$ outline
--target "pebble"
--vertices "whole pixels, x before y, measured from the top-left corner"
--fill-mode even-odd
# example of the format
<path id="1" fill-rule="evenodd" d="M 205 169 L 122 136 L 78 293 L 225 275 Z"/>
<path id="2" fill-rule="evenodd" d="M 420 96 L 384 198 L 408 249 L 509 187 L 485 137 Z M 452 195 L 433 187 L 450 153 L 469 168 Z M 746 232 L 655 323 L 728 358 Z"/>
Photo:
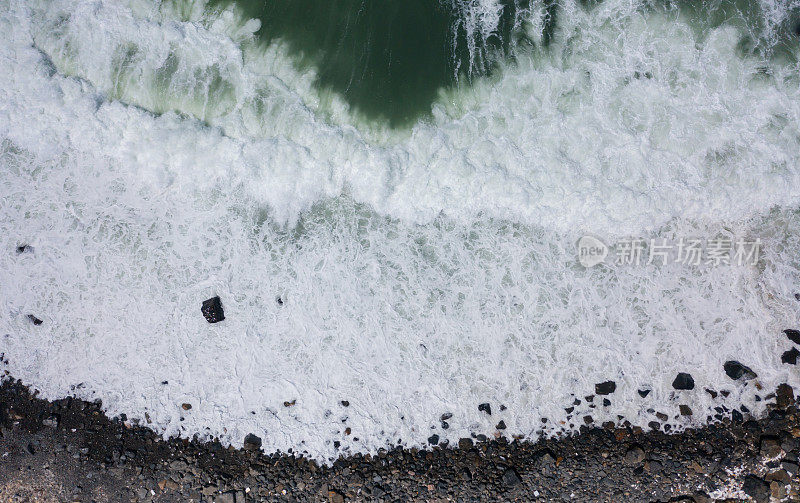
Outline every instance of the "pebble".
<path id="1" fill-rule="evenodd" d="M 491 409 L 491 405 L 488 403 L 483 403 L 478 405 L 478 410 L 484 412 L 489 415 L 491 415 L 492 414 Z"/>

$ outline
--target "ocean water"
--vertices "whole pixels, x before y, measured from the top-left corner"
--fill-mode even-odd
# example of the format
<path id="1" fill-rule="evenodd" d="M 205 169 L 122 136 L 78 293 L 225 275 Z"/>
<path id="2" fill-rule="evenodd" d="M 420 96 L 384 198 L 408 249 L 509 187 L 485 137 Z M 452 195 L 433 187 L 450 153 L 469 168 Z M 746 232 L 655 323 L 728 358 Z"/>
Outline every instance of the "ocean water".
<path id="1" fill-rule="evenodd" d="M 767 0 L 706 2 L 437 0 L 396 2 L 208 2 L 201 0 L 0 0 L 0 293 L 0 351 L 5 369 L 49 398 L 78 395 L 168 435 L 211 437 L 240 446 L 247 432 L 262 436 L 265 450 L 300 453 L 320 461 L 395 445 L 424 446 L 433 432 L 451 443 L 470 434 L 494 435 L 501 418 L 508 427 L 502 434 L 534 438 L 576 431 L 589 413 L 596 423 L 625 421 L 648 428 L 657 411 L 668 414 L 671 431 L 702 424 L 719 403 L 763 414 L 765 402 L 755 400 L 781 381 L 800 386 L 798 371 L 779 357 L 792 346 L 780 331 L 798 325 L 800 282 L 800 2 Z M 648 261 L 657 244 L 676 244 L 698 238 L 710 252 L 714 241 L 759 243 L 758 257 L 743 263 Z M 587 267 L 580 259 L 577 243 L 587 234 L 612 247 L 604 263 Z M 721 367 L 733 358 L 755 370 L 760 385 L 730 381 Z M 219 294 L 227 320 L 211 326 L 202 318 L 200 303 Z M 607 407 L 582 400 L 607 379 L 618 383 Z M 634 238 L 645 243 L 640 264 L 614 258 Z M 671 386 L 677 372 L 691 372 L 697 388 L 678 392 Z M 703 388 L 731 391 L 714 400 Z M 438 418 L 446 411 L 454 415 L 444 430 Z M 690 405 L 695 415 L 680 417 L 680 404 Z M 492 404 L 492 417 L 477 409 L 484 401 Z"/>

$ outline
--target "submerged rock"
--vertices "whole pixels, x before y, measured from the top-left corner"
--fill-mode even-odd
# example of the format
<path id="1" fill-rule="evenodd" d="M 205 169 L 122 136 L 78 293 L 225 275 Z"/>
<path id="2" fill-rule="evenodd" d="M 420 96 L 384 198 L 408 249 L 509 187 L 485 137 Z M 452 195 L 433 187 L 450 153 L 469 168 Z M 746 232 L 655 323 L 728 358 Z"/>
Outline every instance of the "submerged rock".
<path id="1" fill-rule="evenodd" d="M 491 409 L 491 407 L 489 403 L 483 403 L 478 405 L 478 410 L 486 413 L 490 416 L 492 414 Z"/>
<path id="2" fill-rule="evenodd" d="M 607 395 L 615 392 L 616 388 L 616 383 L 613 381 L 607 381 L 595 385 L 595 393 L 598 395 Z"/>
<path id="3" fill-rule="evenodd" d="M 202 304 L 201 310 L 203 315 L 209 323 L 217 323 L 223 321 L 225 318 L 219 295 L 214 297 L 206 300 Z"/>
<path id="4" fill-rule="evenodd" d="M 747 380 L 753 379 L 757 377 L 757 374 L 748 367 L 744 365 L 737 361 L 727 361 L 724 365 L 724 370 L 727 375 L 733 380 L 737 380 L 743 377 Z"/>
<path id="5" fill-rule="evenodd" d="M 786 329 L 788 330 L 784 330 L 785 335 L 794 343 L 800 345 L 800 331 L 793 329 Z"/>
<path id="6" fill-rule="evenodd" d="M 429 444 L 432 445 L 438 445 L 440 438 L 437 434 L 434 434 L 427 438 Z"/>
<path id="7" fill-rule="evenodd" d="M 43 322 L 42 320 L 31 314 L 28 314 L 27 316 L 30 321 L 36 326 L 38 326 L 42 324 Z"/>
<path id="8" fill-rule="evenodd" d="M 643 398 L 647 397 L 651 391 L 652 390 L 646 389 L 648 390 L 638 390 L 638 394 Z"/>
<path id="9" fill-rule="evenodd" d="M 673 388 L 679 390 L 690 390 L 694 389 L 695 385 L 693 377 L 687 373 L 678 373 L 672 384 Z"/>

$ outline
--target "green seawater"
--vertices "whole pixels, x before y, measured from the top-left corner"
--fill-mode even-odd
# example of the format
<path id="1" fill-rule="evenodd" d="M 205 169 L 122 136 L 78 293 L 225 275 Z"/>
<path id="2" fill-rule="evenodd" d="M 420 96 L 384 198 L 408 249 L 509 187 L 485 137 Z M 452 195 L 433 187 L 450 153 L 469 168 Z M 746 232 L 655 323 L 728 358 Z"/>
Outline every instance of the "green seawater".
<path id="1" fill-rule="evenodd" d="M 489 74 L 500 57 L 507 55 L 519 40 L 521 30 L 514 30 L 520 12 L 525 6 L 513 0 L 503 0 L 500 23 L 488 38 L 473 36 L 474 49 L 470 51 L 470 40 L 456 1 L 414 0 L 213 0 L 212 7 L 223 7 L 234 4 L 247 16 L 261 20 L 261 28 L 257 35 L 262 43 L 269 44 L 277 40 L 286 43 L 301 65 L 312 65 L 317 69 L 317 86 L 340 93 L 356 112 L 394 127 L 408 125 L 429 112 L 440 90 L 468 82 L 477 76 Z"/>

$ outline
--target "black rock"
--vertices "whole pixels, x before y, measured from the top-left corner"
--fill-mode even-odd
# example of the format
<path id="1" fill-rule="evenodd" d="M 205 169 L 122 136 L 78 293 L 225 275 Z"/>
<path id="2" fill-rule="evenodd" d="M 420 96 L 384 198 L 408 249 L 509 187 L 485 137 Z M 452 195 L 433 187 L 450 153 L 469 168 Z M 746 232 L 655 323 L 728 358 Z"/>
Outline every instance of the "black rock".
<path id="1" fill-rule="evenodd" d="M 714 399 L 716 399 L 718 395 L 719 394 L 715 391 L 707 388 L 704 390 Z"/>
<path id="2" fill-rule="evenodd" d="M 343 400 L 340 402 L 342 406 L 347 407 L 349 407 L 350 404 L 349 401 L 345 400 Z"/>
<path id="3" fill-rule="evenodd" d="M 438 445 L 439 441 L 439 437 L 437 434 L 433 434 L 427 439 L 429 444 L 432 445 Z"/>
<path id="4" fill-rule="evenodd" d="M 643 398 L 647 397 L 651 391 L 651 390 L 647 389 L 649 390 L 638 390 L 638 394 Z"/>
<path id="5" fill-rule="evenodd" d="M 465 450 L 469 449 L 473 447 L 473 443 L 472 439 L 468 438 L 460 438 L 458 442 L 458 447 L 463 450 Z"/>
<path id="6" fill-rule="evenodd" d="M 245 450 L 254 451 L 260 449 L 262 442 L 261 438 L 253 434 L 247 434 L 244 440 L 244 444 L 243 446 Z"/>
<path id="7" fill-rule="evenodd" d="M 491 407 L 489 403 L 483 403 L 478 405 L 478 410 L 486 413 L 491 416 Z"/>
<path id="8" fill-rule="evenodd" d="M 505 485 L 510 486 L 514 486 L 520 483 L 521 479 L 518 473 L 512 468 L 507 468 L 503 474 L 502 478 Z"/>
<path id="9" fill-rule="evenodd" d="M 443 413 L 440 417 L 441 422 L 442 421 L 446 421 L 453 417 L 453 414 L 448 412 L 447 413 Z"/>
<path id="10" fill-rule="evenodd" d="M 611 405 L 611 404 L 610 400 L 606 399 L 603 399 L 603 406 L 605 406 L 606 407 Z"/>
<path id="11" fill-rule="evenodd" d="M 758 375 L 746 366 L 737 361 L 726 361 L 723 367 L 726 374 L 733 380 L 737 380 L 743 377 L 746 380 L 754 379 Z"/>
<path id="12" fill-rule="evenodd" d="M 690 407 L 686 405 L 682 404 L 680 405 L 679 406 L 680 414 L 684 416 L 691 416 L 693 413 Z"/>
<path id="13" fill-rule="evenodd" d="M 782 363 L 796 365 L 798 356 L 800 356 L 800 352 L 795 348 L 790 349 L 792 350 L 787 351 L 782 354 L 781 359 Z"/>
<path id="14" fill-rule="evenodd" d="M 501 430 L 505 430 L 507 427 L 505 423 L 501 420 L 496 426 L 496 429 Z"/>
<path id="15" fill-rule="evenodd" d="M 222 321 L 225 319 L 223 310 L 219 296 L 216 296 L 203 302 L 201 310 L 203 315 L 209 323 L 217 323 Z"/>
<path id="16" fill-rule="evenodd" d="M 595 384 L 595 393 L 598 395 L 607 395 L 613 393 L 616 389 L 616 383 L 613 381 L 606 381 L 606 382 Z"/>
<path id="17" fill-rule="evenodd" d="M 776 390 L 776 401 L 778 406 L 782 408 L 786 408 L 793 403 L 795 399 L 793 389 L 789 384 L 783 383 L 778 386 Z"/>
<path id="18" fill-rule="evenodd" d="M 632 445 L 626 453 L 624 459 L 626 464 L 630 466 L 634 466 L 639 464 L 643 462 L 645 458 L 645 452 L 641 447 L 637 445 Z"/>
<path id="19" fill-rule="evenodd" d="M 672 384 L 673 388 L 679 390 L 693 390 L 695 385 L 693 377 L 687 373 L 678 373 Z"/>
<path id="20" fill-rule="evenodd" d="M 27 252 L 32 252 L 32 247 L 28 245 L 24 244 L 16 246 L 16 252 L 17 254 L 21 254 Z"/>
<path id="21" fill-rule="evenodd" d="M 770 498 L 770 487 L 765 481 L 758 477 L 752 474 L 746 476 L 742 489 L 746 494 L 754 499 L 759 503 L 768 502 Z"/>
<path id="22" fill-rule="evenodd" d="M 800 331 L 793 329 L 786 329 L 788 330 L 784 330 L 784 332 L 789 339 L 796 344 L 800 345 Z"/>
<path id="23" fill-rule="evenodd" d="M 42 324 L 43 322 L 42 320 L 31 314 L 28 314 L 27 316 L 30 321 L 36 326 L 38 326 Z"/>

